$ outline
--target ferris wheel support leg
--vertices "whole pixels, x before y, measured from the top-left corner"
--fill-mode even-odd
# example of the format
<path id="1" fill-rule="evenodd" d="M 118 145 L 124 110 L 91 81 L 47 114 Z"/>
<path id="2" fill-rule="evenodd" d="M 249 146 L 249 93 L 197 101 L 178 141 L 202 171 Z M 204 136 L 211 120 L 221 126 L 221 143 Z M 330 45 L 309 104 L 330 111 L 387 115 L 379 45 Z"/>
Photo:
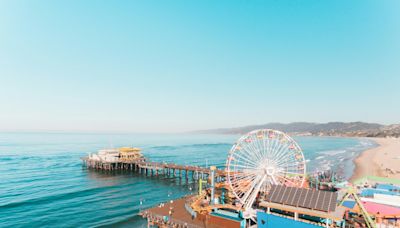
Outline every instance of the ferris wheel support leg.
<path id="1" fill-rule="evenodd" d="M 247 208 L 251 208 L 260 190 L 262 185 L 263 185 L 266 178 L 266 175 L 264 175 L 262 179 L 258 184 L 254 190 L 253 191 L 246 207 Z"/>
<path id="2" fill-rule="evenodd" d="M 247 202 L 248 199 L 253 191 L 254 191 L 255 187 L 259 181 L 260 177 L 258 175 L 252 184 L 251 188 L 249 189 L 248 190 L 244 196 L 242 200 L 244 201 L 242 202 Z M 247 207 L 248 206 L 244 207 L 247 208 Z"/>

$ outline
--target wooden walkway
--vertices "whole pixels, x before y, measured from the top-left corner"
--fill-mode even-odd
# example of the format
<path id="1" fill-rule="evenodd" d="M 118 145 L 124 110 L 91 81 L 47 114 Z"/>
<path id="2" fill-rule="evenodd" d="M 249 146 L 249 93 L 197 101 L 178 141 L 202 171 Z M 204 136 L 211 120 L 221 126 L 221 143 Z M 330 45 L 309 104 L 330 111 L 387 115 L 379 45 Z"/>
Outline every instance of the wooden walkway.
<path id="1" fill-rule="evenodd" d="M 212 218 L 216 218 L 209 213 L 203 214 L 195 212 L 190 205 L 192 201 L 202 197 L 191 195 L 179 199 L 168 202 L 163 203 L 156 207 L 151 208 L 139 213 L 142 217 L 147 219 L 148 226 L 165 227 L 188 228 L 210 228 L 233 227 L 239 227 L 237 222 L 233 220 L 227 219 L 218 219 L 218 221 Z M 224 205 L 216 205 L 212 208 L 220 208 L 224 207 Z M 237 210 L 237 207 L 232 209 Z M 225 208 L 229 208 L 226 205 Z"/>
<path id="2" fill-rule="evenodd" d="M 188 178 L 197 179 L 207 179 L 211 172 L 212 171 L 208 168 L 198 166 L 182 165 L 171 163 L 151 162 L 144 159 L 138 160 L 126 161 L 109 162 L 97 160 L 89 159 L 87 156 L 82 159 L 84 166 L 90 169 L 114 171 L 115 170 L 124 170 L 153 176 L 164 175 L 175 177 L 183 178 L 190 179 Z M 226 173 L 225 170 L 218 169 L 215 171 L 216 181 L 219 182 L 224 178 Z"/>

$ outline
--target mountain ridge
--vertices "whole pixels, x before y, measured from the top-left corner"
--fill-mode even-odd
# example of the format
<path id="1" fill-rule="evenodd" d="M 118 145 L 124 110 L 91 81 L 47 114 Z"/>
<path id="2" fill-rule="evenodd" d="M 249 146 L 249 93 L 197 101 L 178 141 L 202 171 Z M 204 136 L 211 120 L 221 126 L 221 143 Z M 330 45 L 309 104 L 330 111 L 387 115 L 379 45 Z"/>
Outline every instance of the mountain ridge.
<path id="1" fill-rule="evenodd" d="M 282 131 L 294 135 L 324 136 L 336 136 L 359 137 L 400 137 L 400 124 L 396 124 L 386 125 L 374 123 L 370 123 L 358 121 L 359 122 L 329 122 L 325 123 L 305 122 L 299 122 L 285 123 L 273 122 L 265 124 L 242 126 L 244 127 L 224 128 L 211 129 L 205 130 L 194 131 L 191 133 L 218 134 L 244 134 L 256 129 L 273 129 Z"/>

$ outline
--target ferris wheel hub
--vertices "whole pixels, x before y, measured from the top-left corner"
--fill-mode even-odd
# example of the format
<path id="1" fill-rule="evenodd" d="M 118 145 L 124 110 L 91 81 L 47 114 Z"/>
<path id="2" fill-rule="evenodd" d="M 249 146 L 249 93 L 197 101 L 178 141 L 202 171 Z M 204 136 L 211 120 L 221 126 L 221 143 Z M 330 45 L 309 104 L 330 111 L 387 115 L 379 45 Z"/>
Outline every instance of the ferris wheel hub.
<path id="1" fill-rule="evenodd" d="M 270 167 L 266 167 L 264 171 L 266 175 L 267 174 L 269 176 L 271 176 L 275 174 L 275 169 L 276 171 L 275 167 L 269 166 Z"/>

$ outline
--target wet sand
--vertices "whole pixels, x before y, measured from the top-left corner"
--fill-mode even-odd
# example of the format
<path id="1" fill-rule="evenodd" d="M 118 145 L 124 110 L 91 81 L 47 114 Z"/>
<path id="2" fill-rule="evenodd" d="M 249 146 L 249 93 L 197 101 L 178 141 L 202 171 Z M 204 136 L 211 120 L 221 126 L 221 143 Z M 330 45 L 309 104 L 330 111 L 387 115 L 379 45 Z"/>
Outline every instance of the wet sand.
<path id="1" fill-rule="evenodd" d="M 375 176 L 384 177 L 396 178 L 400 179 L 400 138 L 369 138 L 376 142 L 379 146 L 365 151 L 358 156 L 354 161 L 356 167 L 352 177 L 351 176 L 351 181 L 353 181 L 364 176 L 371 175 Z"/>

